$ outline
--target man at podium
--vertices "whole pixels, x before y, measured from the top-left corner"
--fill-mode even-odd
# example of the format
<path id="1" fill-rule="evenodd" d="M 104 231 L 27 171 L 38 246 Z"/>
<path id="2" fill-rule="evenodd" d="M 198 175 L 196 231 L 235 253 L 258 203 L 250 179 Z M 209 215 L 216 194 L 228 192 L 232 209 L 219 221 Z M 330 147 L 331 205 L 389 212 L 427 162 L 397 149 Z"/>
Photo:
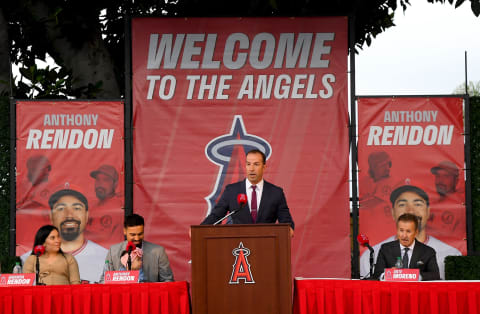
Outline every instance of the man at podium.
<path id="1" fill-rule="evenodd" d="M 375 267 L 374 278 L 380 278 L 386 268 L 396 267 L 397 259 L 400 258 L 402 262 L 403 268 L 418 268 L 420 271 L 420 280 L 440 280 L 439 268 L 436 259 L 436 254 L 434 249 L 420 242 L 415 239 L 418 233 L 418 217 L 409 213 L 405 213 L 400 216 L 397 221 L 397 240 L 385 243 L 381 246 Z M 407 200 L 399 200 L 405 202 Z M 419 203 L 419 200 L 414 201 Z"/>
<path id="2" fill-rule="evenodd" d="M 283 189 L 268 182 L 263 179 L 263 173 L 266 168 L 266 157 L 264 153 L 257 149 L 248 152 L 246 156 L 246 179 L 226 186 L 226 187 L 220 199 L 210 213 L 201 224 L 214 224 L 229 212 L 240 209 L 237 199 L 239 194 L 246 194 L 248 201 L 248 208 L 242 209 L 231 216 L 232 222 L 234 224 L 271 223 L 279 222 L 280 223 L 289 223 L 291 227 L 291 235 L 293 236 L 294 223 L 287 204 Z"/>

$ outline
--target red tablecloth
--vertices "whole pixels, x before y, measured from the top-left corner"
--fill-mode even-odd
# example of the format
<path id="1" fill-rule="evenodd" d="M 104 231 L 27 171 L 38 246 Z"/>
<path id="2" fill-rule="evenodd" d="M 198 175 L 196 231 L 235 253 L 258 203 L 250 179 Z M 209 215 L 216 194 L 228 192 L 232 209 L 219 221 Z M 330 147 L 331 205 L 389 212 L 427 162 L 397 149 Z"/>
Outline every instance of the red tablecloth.
<path id="1" fill-rule="evenodd" d="M 409 313 L 416 314 L 439 313 L 451 314 L 472 313 L 480 313 L 480 282 L 450 282 L 446 281 L 438 282 L 390 282 L 347 280 L 313 279 L 295 280 L 294 305 L 294 314 L 328 314 L 345 313 L 358 314 L 363 313 L 384 314 L 405 314 Z"/>
<path id="2" fill-rule="evenodd" d="M 121 314 L 128 314 L 132 313 L 139 314 L 161 313 L 170 314 L 185 314 L 190 313 L 190 302 L 187 282 L 174 282 L 170 283 L 115 284 L 95 284 L 24 287 L 0 287 L 0 314 L 7 314 L 16 313 L 20 314 L 41 313 L 56 313 L 60 314 L 67 313 L 91 313 L 106 314 L 110 313 Z"/>

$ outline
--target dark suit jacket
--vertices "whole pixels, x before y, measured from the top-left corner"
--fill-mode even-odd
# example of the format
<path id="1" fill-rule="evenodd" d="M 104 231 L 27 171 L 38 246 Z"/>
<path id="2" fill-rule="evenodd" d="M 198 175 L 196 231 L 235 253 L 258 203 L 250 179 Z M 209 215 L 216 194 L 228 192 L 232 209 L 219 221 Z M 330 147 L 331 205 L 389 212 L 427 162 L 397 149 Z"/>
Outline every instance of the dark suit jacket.
<path id="1" fill-rule="evenodd" d="M 274 223 L 278 220 L 279 223 L 290 223 L 293 230 L 294 224 L 287 204 L 283 189 L 264 180 L 264 184 L 256 223 Z M 246 184 L 244 180 L 228 185 L 227 185 L 220 199 L 211 212 L 204 220 L 201 224 L 213 224 L 227 214 L 227 212 L 235 210 L 239 208 L 237 201 L 237 194 L 246 193 Z M 253 222 L 248 205 L 246 207 L 231 216 L 234 224 L 252 224 Z"/>
<path id="2" fill-rule="evenodd" d="M 422 280 L 440 280 L 439 270 L 436 258 L 436 253 L 434 249 L 416 240 L 415 239 L 415 244 L 409 264 L 409 268 L 418 268 L 422 277 Z M 380 275 L 384 272 L 384 269 L 394 267 L 397 257 L 401 256 L 400 245 L 398 240 L 382 244 L 380 249 L 375 267 L 374 278 L 379 279 Z"/>

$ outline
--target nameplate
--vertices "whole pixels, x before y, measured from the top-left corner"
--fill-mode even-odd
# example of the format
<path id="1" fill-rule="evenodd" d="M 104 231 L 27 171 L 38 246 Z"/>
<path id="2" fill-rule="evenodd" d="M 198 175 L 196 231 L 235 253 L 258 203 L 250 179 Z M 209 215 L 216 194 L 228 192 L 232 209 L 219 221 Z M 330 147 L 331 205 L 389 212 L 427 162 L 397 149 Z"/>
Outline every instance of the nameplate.
<path id="1" fill-rule="evenodd" d="M 0 286 L 33 286 L 35 283 L 35 274 L 33 273 L 27 273 L 23 274 L 4 274 L 0 275 Z"/>
<path id="2" fill-rule="evenodd" d="M 115 284 L 137 283 L 138 283 L 139 279 L 139 271 L 138 270 L 134 271 L 109 271 L 105 272 L 104 279 L 104 283 Z"/>
<path id="3" fill-rule="evenodd" d="M 418 281 L 420 280 L 420 276 L 419 269 L 409 269 L 387 268 L 389 269 L 385 269 L 385 281 Z"/>

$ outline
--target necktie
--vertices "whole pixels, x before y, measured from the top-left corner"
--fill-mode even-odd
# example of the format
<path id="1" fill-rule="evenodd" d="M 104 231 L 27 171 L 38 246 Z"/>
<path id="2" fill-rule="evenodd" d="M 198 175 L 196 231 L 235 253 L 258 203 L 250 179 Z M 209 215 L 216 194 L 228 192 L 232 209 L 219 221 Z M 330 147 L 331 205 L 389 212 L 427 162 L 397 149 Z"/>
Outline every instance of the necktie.
<path id="1" fill-rule="evenodd" d="M 409 248 L 407 247 L 405 248 L 404 249 L 404 253 L 402 261 L 403 267 L 404 268 L 409 268 L 409 264 L 408 253 Z"/>
<path id="2" fill-rule="evenodd" d="M 257 216 L 257 203 L 256 190 L 256 186 L 254 185 L 251 186 L 252 190 L 251 208 L 251 214 L 253 222 L 254 223 L 256 222 Z"/>

